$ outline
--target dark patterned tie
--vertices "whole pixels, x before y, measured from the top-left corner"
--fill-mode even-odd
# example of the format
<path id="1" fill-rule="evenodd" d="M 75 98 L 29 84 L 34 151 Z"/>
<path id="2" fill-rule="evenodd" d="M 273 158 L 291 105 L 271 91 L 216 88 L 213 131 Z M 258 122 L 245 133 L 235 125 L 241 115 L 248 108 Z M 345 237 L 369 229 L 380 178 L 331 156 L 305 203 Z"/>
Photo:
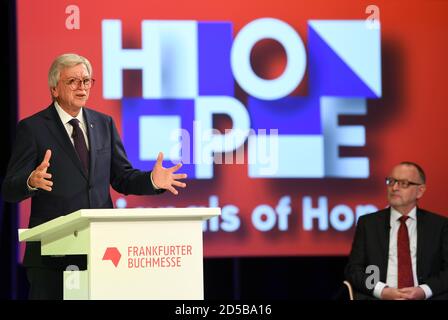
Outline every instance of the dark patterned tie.
<path id="1" fill-rule="evenodd" d="M 74 142 L 74 146 L 76 150 L 78 155 L 86 174 L 88 174 L 89 168 L 89 155 L 84 135 L 80 127 L 79 126 L 79 120 L 75 118 L 74 118 L 68 122 L 72 125 L 73 129 L 72 137 Z"/>
<path id="2" fill-rule="evenodd" d="M 411 257 L 410 250 L 410 244 L 408 230 L 406 223 L 406 220 L 410 217 L 406 216 L 399 217 L 400 225 L 398 232 L 397 241 L 398 269 L 398 288 L 409 287 L 413 287 L 414 285 Z"/>

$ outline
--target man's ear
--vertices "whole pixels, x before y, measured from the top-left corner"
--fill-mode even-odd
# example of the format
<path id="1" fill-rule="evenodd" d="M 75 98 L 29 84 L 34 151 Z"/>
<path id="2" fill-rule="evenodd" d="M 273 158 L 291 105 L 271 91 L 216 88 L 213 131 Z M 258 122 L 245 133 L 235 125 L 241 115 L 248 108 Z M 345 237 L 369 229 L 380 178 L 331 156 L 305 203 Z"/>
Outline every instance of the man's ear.
<path id="1" fill-rule="evenodd" d="M 51 94 L 53 98 L 57 98 L 58 96 L 58 92 L 56 88 L 57 87 L 53 87 L 50 89 L 51 93 Z"/>
<path id="2" fill-rule="evenodd" d="M 417 195 L 417 199 L 420 199 L 422 197 L 426 190 L 426 185 L 424 184 L 419 186 L 418 185 Z"/>

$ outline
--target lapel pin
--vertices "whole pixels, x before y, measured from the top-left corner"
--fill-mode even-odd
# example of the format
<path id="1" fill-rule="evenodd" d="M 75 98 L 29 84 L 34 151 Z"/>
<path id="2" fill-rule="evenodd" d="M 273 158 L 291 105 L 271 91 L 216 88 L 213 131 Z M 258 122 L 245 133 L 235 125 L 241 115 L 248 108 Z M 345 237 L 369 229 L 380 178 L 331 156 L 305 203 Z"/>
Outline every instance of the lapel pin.
<path id="1" fill-rule="evenodd" d="M 93 128 L 94 127 L 93 124 L 90 124 L 90 127 Z"/>

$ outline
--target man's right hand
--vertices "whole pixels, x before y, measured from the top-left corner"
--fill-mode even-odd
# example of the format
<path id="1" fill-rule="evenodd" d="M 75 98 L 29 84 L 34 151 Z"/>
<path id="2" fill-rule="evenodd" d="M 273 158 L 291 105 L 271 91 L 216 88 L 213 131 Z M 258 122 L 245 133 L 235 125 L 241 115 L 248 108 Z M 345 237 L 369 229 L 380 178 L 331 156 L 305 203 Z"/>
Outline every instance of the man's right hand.
<path id="1" fill-rule="evenodd" d="M 49 161 L 51 157 L 51 150 L 48 149 L 45 154 L 43 161 L 41 163 L 31 174 L 28 181 L 29 186 L 33 188 L 37 188 L 48 191 L 52 191 L 53 182 L 49 179 L 52 177 L 50 173 L 47 173 L 47 170 L 50 165 Z"/>
<path id="2" fill-rule="evenodd" d="M 381 299 L 384 300 L 404 300 L 404 298 L 399 290 L 396 288 L 385 287 L 382 291 L 381 294 Z"/>

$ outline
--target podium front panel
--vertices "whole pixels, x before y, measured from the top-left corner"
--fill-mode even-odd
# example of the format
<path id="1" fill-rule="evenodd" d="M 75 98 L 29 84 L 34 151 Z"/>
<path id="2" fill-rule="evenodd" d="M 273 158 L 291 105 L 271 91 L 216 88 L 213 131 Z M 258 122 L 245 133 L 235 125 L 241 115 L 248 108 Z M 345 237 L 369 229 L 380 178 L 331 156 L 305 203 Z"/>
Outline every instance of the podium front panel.
<path id="1" fill-rule="evenodd" d="M 203 299 L 203 259 L 202 236 L 202 220 L 188 220 L 182 221 L 173 221 L 105 221 L 92 222 L 90 228 L 89 283 L 89 299 Z"/>

